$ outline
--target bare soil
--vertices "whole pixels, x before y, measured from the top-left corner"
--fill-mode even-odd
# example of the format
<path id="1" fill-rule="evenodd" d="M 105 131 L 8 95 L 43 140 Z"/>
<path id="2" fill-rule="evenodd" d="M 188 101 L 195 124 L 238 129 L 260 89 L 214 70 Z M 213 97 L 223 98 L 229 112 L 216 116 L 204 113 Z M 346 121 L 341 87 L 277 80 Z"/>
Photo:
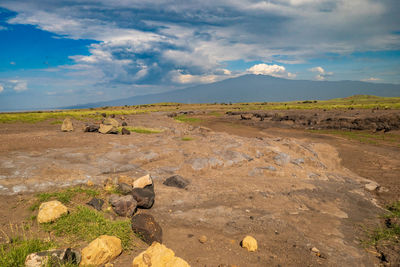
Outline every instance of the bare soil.
<path id="1" fill-rule="evenodd" d="M 60 132 L 60 125 L 51 125 L 49 121 L 33 124 L 0 124 L 0 228 L 10 234 L 10 223 L 18 226 L 34 214 L 28 208 L 36 191 L 52 191 L 59 187 L 85 183 L 90 180 L 101 186 L 103 179 L 126 175 L 136 177 L 147 172 L 151 174 L 155 182 L 156 201 L 152 209 L 138 211 L 152 214 L 163 228 L 163 242 L 193 266 L 218 266 L 222 264 L 242 266 L 373 266 L 380 263 L 376 251 L 364 248 L 359 241 L 365 237 L 364 228 L 379 225 L 384 205 L 398 199 L 400 188 L 398 178 L 400 174 L 400 148 L 391 146 L 372 146 L 330 135 L 310 133 L 306 131 L 278 125 L 259 124 L 232 116 L 215 117 L 202 115 L 203 121 L 196 125 L 179 123 L 165 113 L 126 116 L 128 125 L 156 128 L 164 131 L 157 134 L 106 135 L 82 132 L 84 122 L 74 121 L 75 131 L 70 133 Z M 189 180 L 190 184 L 186 190 L 164 186 L 161 182 L 176 173 Z M 124 252 L 115 262 L 115 266 L 129 266 L 135 255 L 144 248 L 138 245 L 132 252 Z M 240 247 L 240 241 L 247 235 L 252 235 L 258 240 L 259 249 L 251 253 Z M 369 193 L 364 186 L 372 180 L 379 183 L 384 190 Z M 197 239 L 202 235 L 207 236 L 207 242 L 201 244 Z M 310 251 L 314 246 L 321 251 L 320 257 Z M 190 137 L 192 141 L 183 141 L 182 137 Z"/>

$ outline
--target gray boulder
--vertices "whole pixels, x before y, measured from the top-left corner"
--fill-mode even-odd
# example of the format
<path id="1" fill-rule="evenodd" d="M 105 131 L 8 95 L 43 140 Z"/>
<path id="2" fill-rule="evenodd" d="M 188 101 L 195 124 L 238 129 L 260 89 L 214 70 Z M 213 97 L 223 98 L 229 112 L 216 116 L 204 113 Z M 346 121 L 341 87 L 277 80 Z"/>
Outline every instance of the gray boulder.
<path id="1" fill-rule="evenodd" d="M 137 202 L 133 197 L 132 195 L 121 196 L 115 195 L 111 195 L 109 199 L 109 203 L 111 204 L 114 211 L 114 212 L 120 216 L 126 217 L 130 217 L 135 213 L 137 206 Z"/>
<path id="2" fill-rule="evenodd" d="M 190 182 L 179 175 L 175 175 L 166 179 L 163 183 L 164 185 L 174 187 L 181 188 L 185 188 Z"/>
<path id="3" fill-rule="evenodd" d="M 146 209 L 150 209 L 153 206 L 155 197 L 154 189 L 154 185 L 150 185 L 143 188 L 134 188 L 131 193 L 130 193 L 137 202 L 137 207 Z"/>

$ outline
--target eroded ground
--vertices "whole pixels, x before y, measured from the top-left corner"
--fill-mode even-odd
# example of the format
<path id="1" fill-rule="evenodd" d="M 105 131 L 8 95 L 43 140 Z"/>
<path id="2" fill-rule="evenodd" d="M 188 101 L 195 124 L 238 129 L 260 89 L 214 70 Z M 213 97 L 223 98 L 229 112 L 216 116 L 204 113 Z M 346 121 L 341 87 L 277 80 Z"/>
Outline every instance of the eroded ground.
<path id="1" fill-rule="evenodd" d="M 108 177 L 116 178 L 121 175 L 136 176 L 149 172 L 154 177 L 156 196 L 155 206 L 150 210 L 141 210 L 152 214 L 162 226 L 164 233 L 163 242 L 193 266 L 217 266 L 221 264 L 235 264 L 239 266 L 272 266 L 280 264 L 284 266 L 314 265 L 335 266 L 372 266 L 379 262 L 375 255 L 362 247 L 359 240 L 364 236 L 363 227 L 378 224 L 382 204 L 395 197 L 398 187 L 397 179 L 386 179 L 381 173 L 393 173 L 393 177 L 398 177 L 400 161 L 398 148 L 380 149 L 341 139 L 308 133 L 298 130 L 261 127 L 238 122 L 227 116 L 215 118 L 203 118 L 202 122 L 195 125 L 178 122 L 162 113 L 127 116 L 128 125 L 156 128 L 163 131 L 156 134 L 106 135 L 82 132 L 83 122 L 74 121 L 75 131 L 71 133 L 59 132 L 59 125 L 52 125 L 47 121 L 34 124 L 2 124 L 0 131 L 1 140 L 0 149 L 0 223 L 4 230 L 11 221 L 17 222 L 25 219 L 26 213 L 17 207 L 10 209 L 10 203 L 18 203 L 18 199 L 32 192 L 93 181 L 99 184 Z M 191 182 L 186 190 L 168 187 L 161 183 L 173 174 L 179 174 Z M 252 235 L 258 240 L 259 248 L 258 252 L 250 253 L 240 247 L 239 242 L 246 235 Z M 375 193 L 368 192 L 364 186 L 374 180 L 389 190 Z M 124 254 L 115 261 L 116 266 L 129 266 L 133 258 L 132 254 Z M 322 252 L 320 258 L 309 250 L 315 246 Z M 203 244 L 197 240 L 200 235 L 207 235 L 208 241 Z M 370 168 L 361 168 L 362 163 Z"/>

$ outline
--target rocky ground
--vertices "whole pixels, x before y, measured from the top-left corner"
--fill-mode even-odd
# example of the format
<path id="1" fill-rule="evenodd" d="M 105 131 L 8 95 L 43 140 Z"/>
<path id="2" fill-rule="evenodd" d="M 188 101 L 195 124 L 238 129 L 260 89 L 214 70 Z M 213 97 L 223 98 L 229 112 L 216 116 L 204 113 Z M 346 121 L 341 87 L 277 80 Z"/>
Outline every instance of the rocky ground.
<path id="1" fill-rule="evenodd" d="M 29 215 L 25 205 L 19 205 L 21 199 L 28 199 L 36 191 L 48 191 L 77 184 L 86 184 L 89 180 L 100 187 L 106 179 L 116 180 L 120 177 L 140 177 L 148 172 L 153 179 L 156 198 L 153 208 L 138 212 L 152 214 L 163 230 L 163 243 L 192 266 L 218 266 L 223 264 L 241 266 L 351 266 L 372 266 L 380 262 L 375 252 L 364 248 L 360 243 L 365 234 L 363 228 L 379 224 L 379 215 L 383 213 L 382 204 L 396 199 L 400 163 L 399 148 L 378 149 L 368 145 L 364 146 L 333 137 L 323 137 L 297 130 L 267 127 L 248 123 L 246 119 L 242 120 L 228 115 L 218 118 L 203 118 L 202 122 L 195 125 L 178 122 L 166 113 L 154 113 L 128 116 L 123 120 L 129 125 L 159 129 L 161 133 L 120 135 L 83 132 L 84 122 L 73 121 L 75 130 L 71 132 L 60 132 L 60 125 L 52 125 L 47 121 L 34 124 L 2 124 L 0 130 L 0 226 L 6 232 L 10 223 L 19 223 Z M 174 175 L 179 175 L 188 181 L 189 185 L 184 189 L 163 185 L 164 181 Z M 258 251 L 249 252 L 238 244 L 247 235 L 252 235 L 258 242 Z M 130 266 L 135 254 L 143 247 L 128 253 L 124 253 L 113 262 L 115 266 Z M 381 172 L 377 172 L 371 164 L 383 165 Z M 354 162 L 356 155 L 364 160 Z M 350 155 L 349 151 L 362 153 Z M 359 168 L 363 164 L 370 168 Z M 393 175 L 382 175 L 389 172 Z"/>

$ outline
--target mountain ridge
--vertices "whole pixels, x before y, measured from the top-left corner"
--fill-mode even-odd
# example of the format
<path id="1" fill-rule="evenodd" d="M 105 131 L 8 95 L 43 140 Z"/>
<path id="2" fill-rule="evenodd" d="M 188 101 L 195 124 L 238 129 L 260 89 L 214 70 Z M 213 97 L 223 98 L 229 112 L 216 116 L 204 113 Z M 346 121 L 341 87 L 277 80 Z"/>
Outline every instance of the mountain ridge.
<path id="1" fill-rule="evenodd" d="M 265 75 L 246 74 L 241 76 L 212 83 L 199 85 L 177 90 L 160 93 L 142 95 L 125 98 L 99 102 L 83 104 L 65 107 L 62 109 L 81 108 L 87 108 L 105 106 L 117 106 L 130 105 L 149 104 L 165 102 L 190 103 L 241 102 L 281 102 L 307 100 L 325 100 L 335 98 L 347 97 L 353 95 L 400 96 L 400 85 L 394 84 L 375 83 L 360 81 L 324 81 L 294 80 L 281 78 Z"/>

